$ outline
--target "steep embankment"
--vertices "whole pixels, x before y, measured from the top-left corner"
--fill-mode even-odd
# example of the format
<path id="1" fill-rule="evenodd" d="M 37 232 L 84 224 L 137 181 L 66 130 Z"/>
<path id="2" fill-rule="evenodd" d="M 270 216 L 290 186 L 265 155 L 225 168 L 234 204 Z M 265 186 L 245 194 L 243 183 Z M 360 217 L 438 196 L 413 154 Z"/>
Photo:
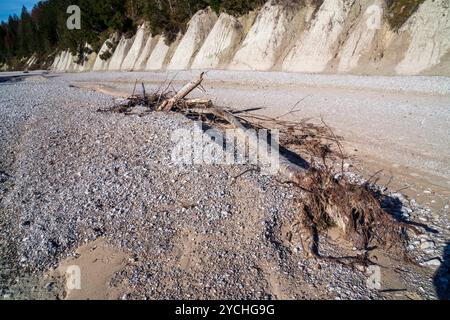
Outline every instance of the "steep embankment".
<path id="1" fill-rule="evenodd" d="M 343 44 L 339 53 L 339 60 L 337 68 L 338 72 L 345 73 L 356 69 L 361 59 L 366 55 L 370 55 L 376 50 L 373 46 L 376 42 L 376 36 L 381 33 L 386 25 L 382 26 L 383 13 L 385 12 L 384 1 L 382 0 L 370 0 L 363 3 L 358 12 L 352 28 L 350 28 L 349 32 Z"/>
<path id="2" fill-rule="evenodd" d="M 258 15 L 256 20 L 233 59 L 230 65 L 230 69 L 241 70 L 270 70 L 275 64 L 278 57 L 283 49 L 284 40 L 288 37 L 289 26 L 293 21 L 298 7 L 291 7 L 280 5 L 272 5 L 269 1 L 261 10 Z"/>
<path id="3" fill-rule="evenodd" d="M 158 38 L 157 37 L 153 37 L 151 33 L 149 33 L 149 34 L 144 47 L 136 61 L 134 65 L 134 70 L 144 70 L 146 66 L 146 64 L 158 40 Z"/>
<path id="4" fill-rule="evenodd" d="M 230 59 L 237 48 L 238 45 L 243 36 L 243 26 L 238 19 L 225 13 L 222 13 L 195 58 L 192 64 L 192 69 L 205 68 L 223 68 Z"/>
<path id="5" fill-rule="evenodd" d="M 138 27 L 135 37 L 127 38 L 114 34 L 104 43 L 96 57 L 92 54 L 84 58 L 82 66 L 69 51 L 63 51 L 55 56 L 51 69 L 55 71 L 124 71 L 201 69 L 268 70 L 320 73 L 404 74 L 450 75 L 450 5 L 447 0 L 426 0 L 414 11 L 397 25 L 393 25 L 392 16 L 398 13 L 392 11 L 386 0 L 326 0 L 322 1 L 308 0 L 297 3 L 270 0 L 260 9 L 241 17 L 235 17 L 223 12 L 219 17 L 209 8 L 198 12 L 192 17 L 184 34 L 179 34 L 174 42 L 169 43 L 163 35 L 151 35 L 149 28 L 144 24 Z M 26 65 L 34 64 L 31 56 Z"/>
<path id="6" fill-rule="evenodd" d="M 430 0 L 423 3 L 419 9 L 403 27 L 400 32 L 407 34 L 411 41 L 403 59 L 396 68 L 397 73 L 402 74 L 415 74 L 440 64 L 443 56 L 449 53 L 450 47 L 450 2 L 447 0 L 440 0 L 430 1 Z"/>
<path id="7" fill-rule="evenodd" d="M 128 39 L 124 36 L 122 36 L 112 56 L 108 66 L 108 70 L 114 71 L 118 71 L 121 70 L 122 63 L 126 57 L 126 56 L 130 49 L 133 44 L 134 40 L 135 37 Z"/>
<path id="8" fill-rule="evenodd" d="M 168 69 L 175 70 L 185 69 L 189 68 L 196 54 L 201 47 L 217 20 L 217 16 L 210 8 L 200 11 L 196 14 L 193 17 L 188 24 L 188 28 L 176 50 L 168 66 Z"/>
<path id="9" fill-rule="evenodd" d="M 129 71 L 133 70 L 136 63 L 140 55 L 144 49 L 148 38 L 150 34 L 148 29 L 146 27 L 143 23 L 138 29 L 134 40 L 131 47 L 123 61 L 121 66 L 121 70 L 125 71 Z"/>

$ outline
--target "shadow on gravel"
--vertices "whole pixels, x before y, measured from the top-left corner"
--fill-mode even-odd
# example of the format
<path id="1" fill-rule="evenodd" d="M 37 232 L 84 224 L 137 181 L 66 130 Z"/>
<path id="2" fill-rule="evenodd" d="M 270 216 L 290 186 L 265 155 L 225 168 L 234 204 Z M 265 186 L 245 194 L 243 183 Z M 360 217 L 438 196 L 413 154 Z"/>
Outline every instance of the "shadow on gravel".
<path id="1" fill-rule="evenodd" d="M 436 229 L 432 228 L 425 224 L 409 220 L 407 220 L 402 214 L 403 203 L 397 198 L 388 196 L 384 196 L 381 202 L 382 207 L 385 211 L 393 216 L 397 221 L 410 225 L 424 229 L 427 232 L 435 234 L 440 233 Z"/>
<path id="2" fill-rule="evenodd" d="M 290 161 L 295 164 L 303 168 L 307 169 L 311 166 L 310 165 L 307 160 L 306 160 L 300 156 L 296 153 L 291 151 L 284 147 L 280 145 L 278 145 L 280 154 L 284 156 Z M 205 123 L 201 123 L 201 128 L 204 133 L 208 134 L 208 130 L 214 129 L 214 127 Z M 221 146 L 225 151 L 226 149 L 226 139 L 224 138 L 222 143 L 224 143 L 225 144 Z M 198 121 L 198 119 L 194 117 L 189 117 L 188 115 L 188 118 L 194 121 Z M 268 136 L 269 142 L 270 140 L 270 132 Z"/>
<path id="3" fill-rule="evenodd" d="M 38 77 L 40 76 L 47 79 L 50 78 L 56 77 L 58 75 L 50 75 L 48 71 L 44 71 L 46 72 L 36 73 L 20 73 L 18 72 L 15 74 L 4 75 L 0 74 L 0 83 L 13 82 L 19 82 L 31 77 Z"/>
<path id="4" fill-rule="evenodd" d="M 442 300 L 450 300 L 450 241 L 448 241 L 444 250 L 441 264 L 434 276 L 433 281 L 436 291 L 438 298 Z"/>
<path id="5" fill-rule="evenodd" d="M 14 82 L 23 81 L 25 77 L 26 76 L 20 75 L 12 75 L 10 76 L 0 76 L 0 83 L 9 82 Z"/>

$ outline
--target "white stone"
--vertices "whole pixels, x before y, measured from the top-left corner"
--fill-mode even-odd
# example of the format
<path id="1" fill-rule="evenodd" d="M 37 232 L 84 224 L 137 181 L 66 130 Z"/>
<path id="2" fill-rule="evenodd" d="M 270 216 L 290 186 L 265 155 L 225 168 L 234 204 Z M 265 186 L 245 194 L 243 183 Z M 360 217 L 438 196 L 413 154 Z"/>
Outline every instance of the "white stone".
<path id="1" fill-rule="evenodd" d="M 434 241 L 430 240 L 426 241 L 425 241 L 420 244 L 420 248 L 423 250 L 428 249 L 433 249 L 435 245 Z"/>
<path id="2" fill-rule="evenodd" d="M 222 13 L 196 56 L 192 64 L 192 69 L 215 68 L 222 68 L 226 66 L 227 62 L 231 60 L 243 36 L 243 28 L 240 22 L 234 17 L 225 13 Z"/>
<path id="3" fill-rule="evenodd" d="M 149 31 L 143 23 L 138 29 L 134 39 L 134 41 L 126 56 L 123 61 L 121 66 L 121 70 L 125 71 L 129 71 L 133 70 L 136 63 L 146 45 L 149 35 Z"/>
<path id="4" fill-rule="evenodd" d="M 353 28 L 352 29 L 343 46 L 340 53 L 340 61 L 338 67 L 338 72 L 348 72 L 357 67 L 359 60 L 363 54 L 371 50 L 371 46 L 378 31 L 381 29 L 384 9 L 383 10 L 384 0 L 376 0 L 371 2 L 370 2 L 368 6 Z"/>
<path id="5" fill-rule="evenodd" d="M 437 258 L 432 258 L 434 259 L 431 259 L 422 263 L 421 264 L 425 266 L 436 268 L 436 267 L 440 267 L 442 263 L 441 260 Z"/>
<path id="6" fill-rule="evenodd" d="M 163 36 L 158 36 L 158 41 L 149 58 L 146 64 L 145 70 L 160 70 L 163 68 L 165 59 L 167 54 L 169 50 L 169 46 L 165 43 L 165 37 Z"/>
<path id="7" fill-rule="evenodd" d="M 191 19 L 188 24 L 188 28 L 177 48 L 167 68 L 170 70 L 180 70 L 189 68 L 196 54 L 204 42 L 217 20 L 217 15 L 209 8 L 196 13 Z"/>
<path id="8" fill-rule="evenodd" d="M 426 0 L 408 20 L 404 26 L 400 30 L 400 32 L 406 32 L 411 36 L 411 41 L 403 59 L 397 66 L 395 70 L 398 74 L 407 75 L 417 74 L 439 63 L 441 58 L 450 51 L 450 6 L 448 0 Z"/>
<path id="9" fill-rule="evenodd" d="M 291 50 L 283 63 L 282 69 L 286 71 L 311 72 L 311 73 L 324 71 L 327 65 L 336 53 L 335 50 L 337 40 L 343 30 L 344 24 L 354 0 L 344 0 L 340 1 L 332 0 L 325 0 L 316 14 L 316 18 L 312 22 L 311 26 L 297 41 L 295 45 Z"/>
<path id="10" fill-rule="evenodd" d="M 135 38 L 130 38 L 128 39 L 124 37 L 126 36 L 122 36 L 114 52 L 110 62 L 109 61 L 108 70 L 111 71 L 117 71 L 121 69 L 122 62 L 123 62 L 129 50 L 133 43 L 134 39 Z"/>
<path id="11" fill-rule="evenodd" d="M 151 33 L 150 35 L 149 33 L 145 46 L 142 51 L 134 65 L 134 70 L 138 70 L 140 71 L 145 70 L 146 66 L 146 64 L 155 46 L 157 41 L 157 37 L 152 37 Z"/>
<path id="12" fill-rule="evenodd" d="M 236 70 L 269 70 L 274 66 L 278 57 L 283 49 L 282 47 L 283 41 L 295 12 L 293 8 L 280 5 L 274 5 L 270 0 L 264 6 L 259 13 L 255 22 L 246 36 L 240 48 L 237 52 L 232 61 L 229 68 Z"/>

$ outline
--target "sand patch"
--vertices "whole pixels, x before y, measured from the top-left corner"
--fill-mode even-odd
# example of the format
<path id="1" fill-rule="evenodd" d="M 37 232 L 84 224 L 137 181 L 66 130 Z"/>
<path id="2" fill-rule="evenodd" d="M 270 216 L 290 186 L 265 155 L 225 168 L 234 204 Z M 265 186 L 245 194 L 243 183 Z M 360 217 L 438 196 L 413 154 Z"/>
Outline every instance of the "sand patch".
<path id="1" fill-rule="evenodd" d="M 128 258 L 127 254 L 107 244 L 105 238 L 99 238 L 96 240 L 88 243 L 82 246 L 77 249 L 74 256 L 63 260 L 55 271 L 51 273 L 51 277 L 57 278 L 61 276 L 65 279 L 65 292 L 63 295 L 66 300 L 116 299 L 120 297 L 121 291 L 120 285 L 111 287 L 110 282 L 116 273 L 123 269 L 126 265 Z"/>

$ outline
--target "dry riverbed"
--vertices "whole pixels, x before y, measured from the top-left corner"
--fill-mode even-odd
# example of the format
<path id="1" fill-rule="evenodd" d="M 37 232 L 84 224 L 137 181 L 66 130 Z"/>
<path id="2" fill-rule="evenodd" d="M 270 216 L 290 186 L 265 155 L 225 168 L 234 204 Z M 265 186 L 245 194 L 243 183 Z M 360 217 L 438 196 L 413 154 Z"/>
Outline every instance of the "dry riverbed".
<path id="1" fill-rule="evenodd" d="M 297 213 L 295 200 L 298 190 L 274 177 L 262 175 L 247 165 L 180 165 L 172 163 L 171 154 L 174 147 L 171 135 L 174 129 L 192 129 L 192 121 L 175 114 L 153 113 L 145 116 L 98 113 L 98 109 L 113 105 L 112 97 L 100 93 L 77 88 L 70 84 L 104 84 L 116 90 L 130 91 L 135 79 L 144 79 L 148 91 L 160 86 L 167 76 L 161 73 L 33 75 L 24 79 L 10 78 L 0 84 L 0 257 L 1 261 L 0 288 L 2 298 L 92 298 L 151 299 L 180 298 L 291 299 L 314 298 L 341 299 L 433 299 L 448 294 L 448 242 L 450 225 L 448 219 L 448 158 L 449 80 L 433 82 L 433 78 L 390 83 L 383 79 L 367 84 L 367 79 L 305 76 L 274 74 L 270 84 L 268 74 L 255 74 L 248 88 L 240 85 L 250 73 L 210 73 L 205 85 L 207 92 L 194 95 L 213 97 L 217 103 L 236 108 L 265 107 L 257 111 L 272 115 L 282 113 L 306 95 L 298 117 L 314 117 L 313 110 L 324 117 L 352 148 L 360 150 L 357 161 L 348 159 L 350 165 L 373 168 L 388 163 L 406 148 L 417 148 L 417 158 L 402 155 L 396 163 L 414 172 L 422 162 L 422 183 L 443 199 L 441 207 L 434 207 L 398 194 L 391 194 L 396 213 L 429 226 L 428 232 L 411 239 L 408 249 L 418 265 L 399 261 L 383 252 L 376 252 L 381 268 L 381 291 L 368 285 L 368 274 L 337 263 L 306 258 L 300 243 L 291 240 L 286 235 Z M 333 231 L 321 240 L 321 252 L 340 256 L 355 254 Z M 79 265 L 81 272 L 81 291 L 69 290 L 64 286 L 67 266 Z M 417 117 L 401 118 L 408 108 L 426 117 L 421 130 L 434 130 L 422 137 L 412 126 Z M 417 135 L 417 143 L 395 144 L 394 133 L 400 133 L 405 138 Z M 192 72 L 179 74 L 173 84 L 176 89 L 192 76 Z M 398 99 L 410 99 L 411 103 L 403 108 L 392 110 Z M 363 141 L 370 136 L 366 144 L 385 141 L 386 148 L 378 152 L 377 145 L 365 147 Z M 361 155 L 377 154 L 372 165 L 360 161 Z M 439 177 L 440 189 L 428 184 L 427 175 Z M 436 114 L 422 110 L 421 106 L 432 102 Z M 393 128 L 391 112 L 404 121 Z M 391 102 L 374 111 L 375 100 Z M 357 105 L 369 105 L 365 108 L 352 115 Z M 347 119 L 345 124 L 338 125 L 340 119 Z"/>

